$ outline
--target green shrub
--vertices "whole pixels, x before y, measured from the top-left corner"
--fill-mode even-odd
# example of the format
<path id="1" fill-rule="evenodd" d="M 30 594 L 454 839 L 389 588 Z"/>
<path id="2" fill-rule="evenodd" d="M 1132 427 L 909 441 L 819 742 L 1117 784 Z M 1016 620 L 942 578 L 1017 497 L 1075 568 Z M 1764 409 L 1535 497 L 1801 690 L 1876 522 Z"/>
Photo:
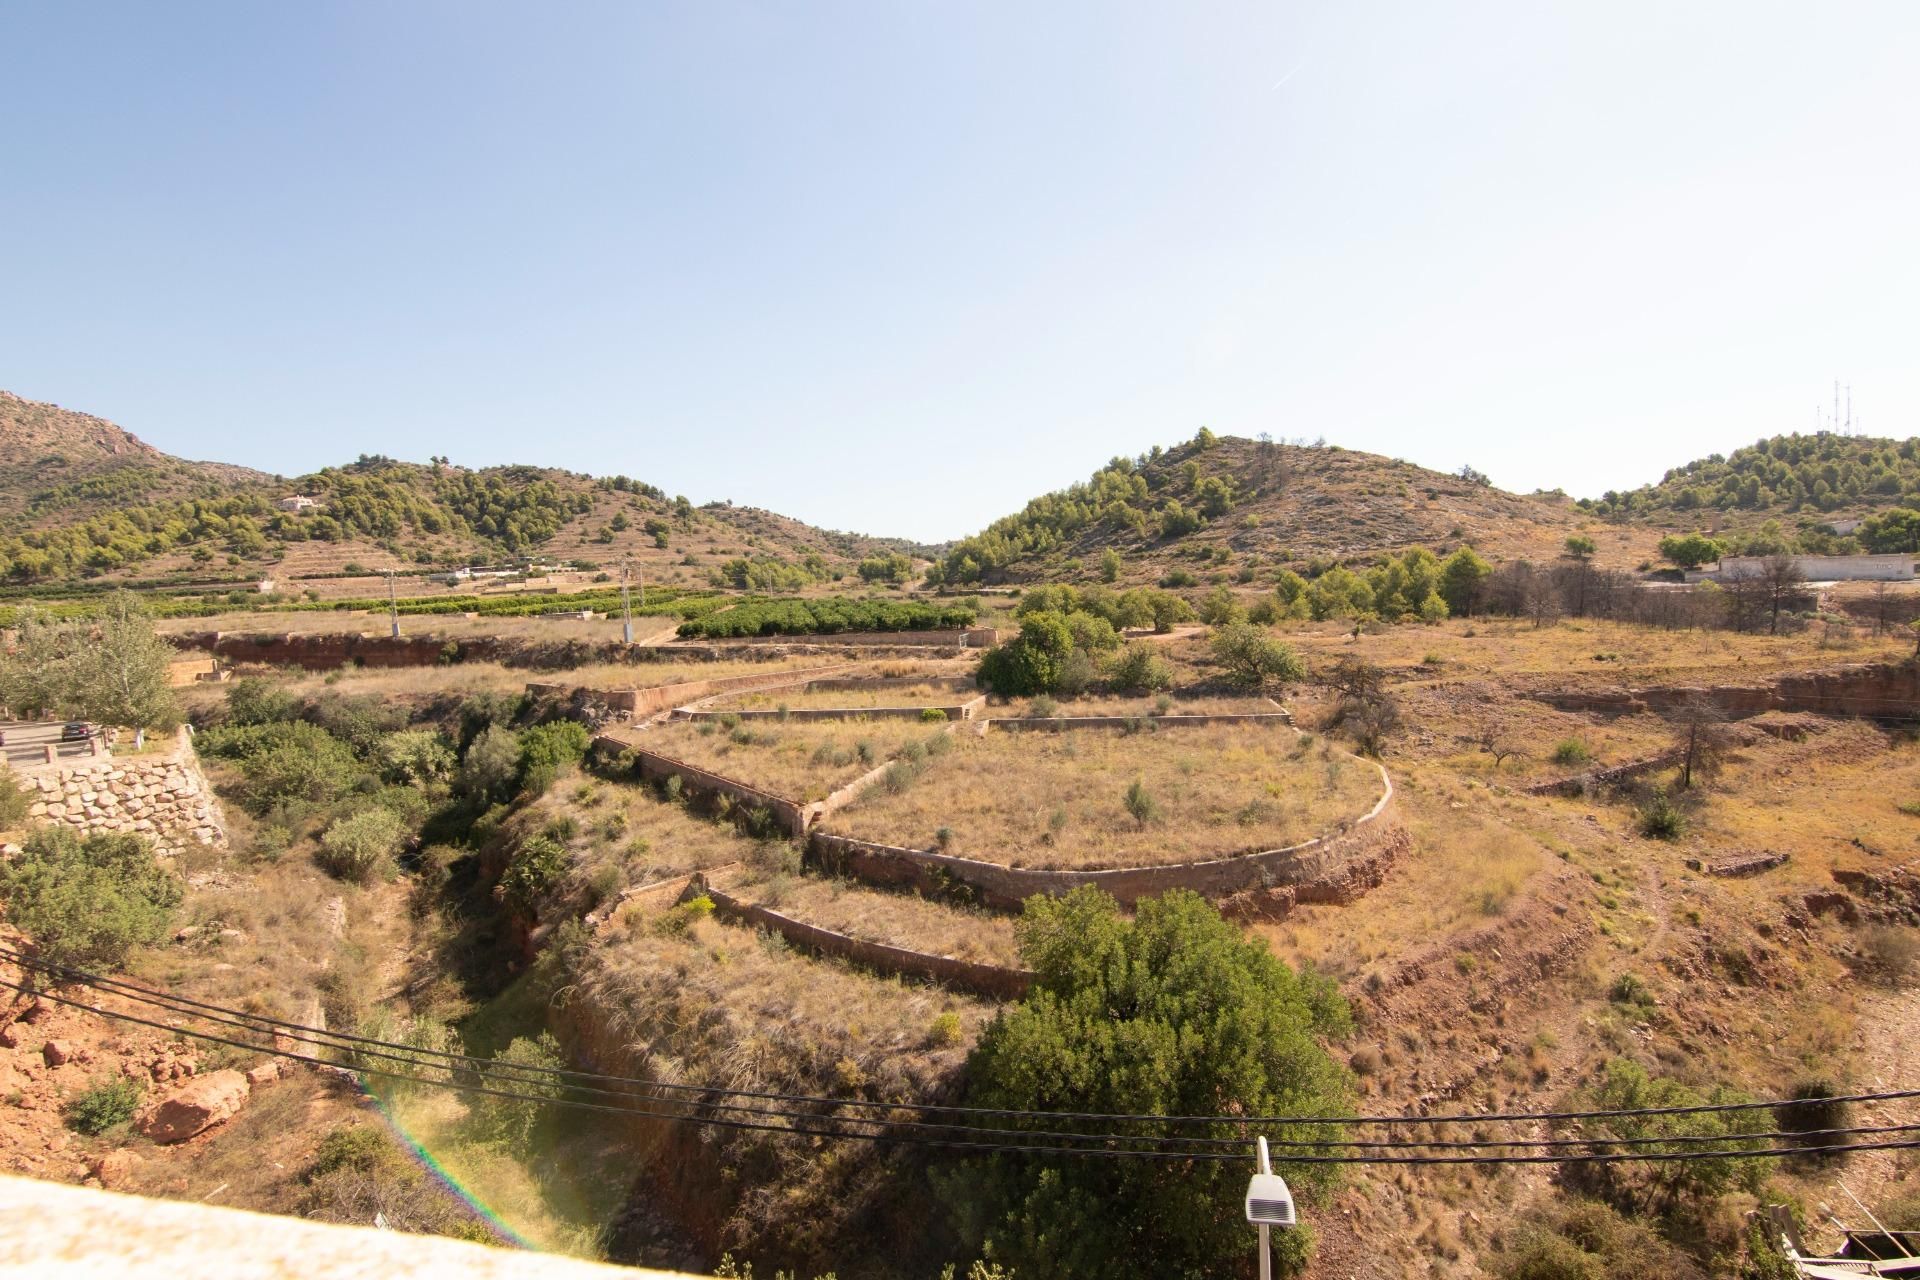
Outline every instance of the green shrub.
<path id="1" fill-rule="evenodd" d="M 504 899 L 512 908 L 524 915 L 533 915 L 541 901 L 557 886 L 569 866 L 566 848 L 550 835 L 540 834 L 527 839 L 514 853 L 500 879 Z"/>
<path id="2" fill-rule="evenodd" d="M 96 1136 L 131 1119 L 139 1105 L 142 1091 L 139 1082 L 123 1076 L 116 1076 L 93 1085 L 67 1103 L 63 1109 L 67 1126 L 87 1135 Z"/>
<path id="3" fill-rule="evenodd" d="M 1124 796 L 1124 806 L 1139 827 L 1144 829 L 1156 816 L 1158 809 L 1157 803 L 1147 789 L 1142 779 L 1135 779 L 1129 786 Z"/>
<path id="4" fill-rule="evenodd" d="M 1227 670 L 1229 678 L 1236 684 L 1252 689 L 1301 680 L 1307 674 L 1304 664 L 1294 652 L 1265 629 L 1246 622 L 1228 623 L 1217 629 L 1211 641 L 1213 655 Z"/>
<path id="5" fill-rule="evenodd" d="M 31 799 L 18 783 L 12 771 L 4 762 L 0 762 L 0 830 L 14 829 L 24 823 L 31 805 Z"/>
<path id="6" fill-rule="evenodd" d="M 195 741 L 200 754 L 237 761 L 244 779 L 237 792 L 245 809 L 258 816 L 290 804 L 330 805 L 368 783 L 368 773 L 350 746 L 320 727 L 299 721 L 247 726 L 226 727 L 205 731 Z"/>
<path id="7" fill-rule="evenodd" d="M 521 748 L 518 734 L 500 725 L 490 725 L 474 738 L 461 764 L 457 785 L 461 792 L 479 801 L 511 799 L 511 793 L 519 779 L 521 767 Z"/>
<path id="8" fill-rule="evenodd" d="M 362 884 L 378 879 L 390 878 L 395 869 L 395 860 L 409 833 L 399 815 L 386 808 L 369 807 L 335 821 L 322 836 L 316 859 L 323 869 L 339 878 Z"/>
<path id="9" fill-rule="evenodd" d="M 583 758 L 591 742 L 591 735 L 585 726 L 576 722 L 563 720 L 535 726 L 524 731 L 520 736 L 522 770 L 529 772 L 545 766 L 557 770 L 576 763 Z"/>
<path id="10" fill-rule="evenodd" d="M 949 718 L 947 712 L 940 708 L 926 708 L 920 714 L 919 720 L 924 723 L 946 723 Z"/>
<path id="11" fill-rule="evenodd" d="M 943 1047 L 955 1043 L 960 1037 L 962 1029 L 961 1021 L 957 1013 L 948 1010 L 936 1016 L 930 1024 L 927 1038 L 929 1044 L 935 1047 Z"/>
<path id="12" fill-rule="evenodd" d="M 81 838 L 72 828 L 62 825 L 36 829 L 13 860 L 0 862 L 0 897 L 5 901 L 8 920 L 35 940 L 43 958 L 57 964 L 110 968 L 121 966 L 133 947 L 162 939 L 184 892 L 179 879 L 159 865 L 148 842 L 138 836 L 98 833 Z"/>
<path id="13" fill-rule="evenodd" d="M 439 732 L 428 729 L 413 729 L 388 734 L 380 740 L 375 755 L 384 775 L 392 782 L 414 785 L 446 779 L 452 775 L 457 763 L 452 747 Z"/>
<path id="14" fill-rule="evenodd" d="M 665 937 L 683 936 L 688 933 L 696 922 L 712 915 L 715 909 L 712 899 L 703 894 L 668 909 L 653 921 L 652 928 L 655 933 Z"/>
<path id="15" fill-rule="evenodd" d="M 477 1141 L 517 1154 L 527 1152 L 537 1131 L 551 1122 L 553 1109 L 539 1100 L 560 1098 L 563 1089 L 542 1073 L 565 1068 L 556 1039 L 545 1031 L 536 1038 L 518 1037 L 492 1059 L 496 1064 L 532 1070 L 515 1071 L 511 1092 L 530 1096 L 523 1098 L 476 1097 L 469 1107 L 468 1130 Z"/>
<path id="16" fill-rule="evenodd" d="M 1638 824 L 1641 834 L 1648 837 L 1671 841 L 1679 839 L 1685 833 L 1686 823 L 1685 815 L 1671 800 L 1664 788 L 1656 788 L 1647 803 L 1639 812 Z"/>
<path id="17" fill-rule="evenodd" d="M 1330 980 L 1293 971 L 1260 942 L 1245 939 L 1198 895 L 1183 890 L 1140 902 L 1130 921 L 1106 895 L 1083 887 L 1061 898 L 1029 898 L 1016 931 L 1023 960 L 1035 972 L 1031 994 L 988 1026 L 968 1062 L 969 1105 L 1018 1110 L 1180 1114 L 1214 1106 L 1199 1100 L 1230 1098 L 1251 1114 L 1346 1114 L 1346 1077 L 1316 1039 L 1350 1030 L 1347 1008 Z M 1243 1274 L 1250 1236 L 1242 1211 L 1246 1166 L 1191 1165 L 1172 1178 L 1143 1161 L 1007 1161 L 980 1166 L 968 1189 L 982 1198 L 979 1232 L 992 1232 L 992 1254 L 1023 1276 L 1134 1276 L 1148 1257 L 1153 1275 L 1207 1276 Z M 1335 1175 L 1328 1165 L 1286 1165 L 1276 1166 L 1309 1208 L 1330 1189 Z M 1280 1232 L 1275 1240 L 1279 1274 L 1297 1273 L 1310 1250 L 1310 1232 Z M 1337 1136 L 1333 1125 L 1281 1125 L 1269 1135 L 1284 1141 L 1316 1141 Z M 1011 1121 L 1037 1130 L 1048 1121 Z"/>
<path id="18" fill-rule="evenodd" d="M 299 717 L 300 699 L 271 680 L 258 676 L 242 678 L 231 685 L 227 693 L 227 724 L 242 726 L 270 724 L 294 720 Z"/>
<path id="19" fill-rule="evenodd" d="M 1126 646 L 1110 669 L 1108 677 L 1114 687 L 1123 692 L 1143 694 L 1172 688 L 1174 676 L 1171 666 L 1148 644 L 1135 643 Z"/>
<path id="20" fill-rule="evenodd" d="M 1588 762 L 1591 758 L 1591 751 L 1586 743 L 1578 739 L 1566 739 L 1557 744 L 1552 754 L 1552 759 L 1555 764 L 1566 766 L 1577 766 Z"/>

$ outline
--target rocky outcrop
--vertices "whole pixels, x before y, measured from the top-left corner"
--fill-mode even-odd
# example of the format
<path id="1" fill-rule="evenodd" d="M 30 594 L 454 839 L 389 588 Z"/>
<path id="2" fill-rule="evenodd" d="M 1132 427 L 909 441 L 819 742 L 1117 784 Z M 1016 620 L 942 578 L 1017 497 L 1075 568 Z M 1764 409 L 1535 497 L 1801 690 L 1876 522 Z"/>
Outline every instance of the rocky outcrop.
<path id="1" fill-rule="evenodd" d="M 133 834 L 150 838 L 161 855 L 174 855 L 191 846 L 225 847 L 227 840 L 222 813 L 202 773 L 187 730 L 182 730 L 169 750 L 134 756 L 94 756 L 15 768 L 31 799 L 29 817 L 40 823 L 63 823 L 87 834 L 102 832 Z"/>
<path id="2" fill-rule="evenodd" d="M 251 1089 L 246 1077 L 236 1070 L 222 1070 L 195 1078 L 176 1092 L 145 1109 L 138 1118 L 138 1128 L 145 1136 L 162 1145 L 185 1141 L 232 1117 L 244 1106 Z"/>

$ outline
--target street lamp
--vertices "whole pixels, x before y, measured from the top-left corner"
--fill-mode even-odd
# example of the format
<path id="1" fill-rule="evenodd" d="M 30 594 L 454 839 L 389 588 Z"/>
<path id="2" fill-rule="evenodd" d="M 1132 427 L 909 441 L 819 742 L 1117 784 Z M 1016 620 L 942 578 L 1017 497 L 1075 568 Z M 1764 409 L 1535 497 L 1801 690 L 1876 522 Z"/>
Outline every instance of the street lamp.
<path id="1" fill-rule="evenodd" d="M 1250 1179 L 1245 1201 L 1246 1219 L 1257 1227 L 1259 1239 L 1258 1252 L 1260 1280 L 1271 1280 L 1271 1261 L 1269 1245 L 1269 1231 L 1272 1226 L 1293 1227 L 1297 1220 L 1293 1197 L 1283 1178 L 1271 1172 L 1267 1141 L 1263 1135 L 1257 1138 L 1258 1171 Z"/>

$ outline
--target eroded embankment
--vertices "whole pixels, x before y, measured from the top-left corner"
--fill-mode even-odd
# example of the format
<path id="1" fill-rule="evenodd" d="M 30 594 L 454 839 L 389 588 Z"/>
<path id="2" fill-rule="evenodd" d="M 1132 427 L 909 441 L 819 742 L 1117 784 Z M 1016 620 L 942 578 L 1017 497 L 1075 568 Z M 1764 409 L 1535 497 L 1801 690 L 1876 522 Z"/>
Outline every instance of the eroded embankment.
<path id="1" fill-rule="evenodd" d="M 1920 660 L 1899 662 L 1863 663 L 1788 674 L 1763 682 L 1724 685 L 1600 686 L 1582 688 L 1548 687 L 1523 691 L 1525 695 L 1563 710 L 1618 715 L 1675 710 L 1697 700 L 1709 701 L 1724 716 L 1741 719 L 1773 710 L 1906 721 L 1920 714 Z"/>

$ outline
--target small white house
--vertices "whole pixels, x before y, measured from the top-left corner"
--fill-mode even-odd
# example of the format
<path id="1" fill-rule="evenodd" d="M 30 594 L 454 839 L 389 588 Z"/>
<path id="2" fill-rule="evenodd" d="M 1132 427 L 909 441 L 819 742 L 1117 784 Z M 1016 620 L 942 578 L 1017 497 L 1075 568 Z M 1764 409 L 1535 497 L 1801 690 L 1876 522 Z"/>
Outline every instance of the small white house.
<path id="1" fill-rule="evenodd" d="M 323 508 L 325 504 L 319 499 L 304 495 L 289 495 L 277 501 L 278 510 L 298 514 Z"/>

